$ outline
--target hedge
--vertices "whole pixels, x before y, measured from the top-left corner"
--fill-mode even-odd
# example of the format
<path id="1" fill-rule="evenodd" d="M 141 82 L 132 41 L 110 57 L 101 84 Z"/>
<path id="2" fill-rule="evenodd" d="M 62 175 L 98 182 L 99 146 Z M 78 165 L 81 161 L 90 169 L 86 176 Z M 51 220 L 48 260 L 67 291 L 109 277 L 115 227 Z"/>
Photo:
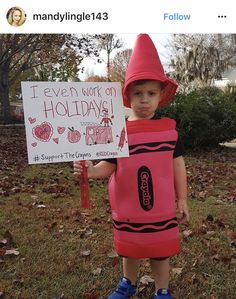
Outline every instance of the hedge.
<path id="1" fill-rule="evenodd" d="M 185 147 L 189 148 L 206 147 L 214 147 L 220 143 L 229 141 L 236 138 L 236 94 L 225 92 L 218 88 L 214 87 L 207 87 L 192 91 L 187 94 L 183 93 L 177 93 L 174 100 L 167 106 L 158 110 L 159 116 L 167 116 L 176 120 L 177 124 L 177 128 L 181 137 L 183 140 Z"/>

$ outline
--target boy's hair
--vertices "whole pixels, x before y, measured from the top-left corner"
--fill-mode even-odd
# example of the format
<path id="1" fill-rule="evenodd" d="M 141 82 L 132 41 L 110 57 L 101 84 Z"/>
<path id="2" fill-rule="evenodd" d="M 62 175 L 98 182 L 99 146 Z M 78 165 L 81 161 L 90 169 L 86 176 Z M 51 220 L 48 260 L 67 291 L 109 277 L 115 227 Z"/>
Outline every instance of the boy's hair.
<path id="1" fill-rule="evenodd" d="M 131 85 L 133 86 L 137 86 L 142 85 L 150 81 L 158 81 L 160 83 L 161 87 L 162 90 L 165 86 L 165 83 L 158 80 L 148 79 L 142 79 L 140 80 L 136 80 L 131 83 L 127 86 L 127 91 L 129 91 Z"/>
<path id="2" fill-rule="evenodd" d="M 148 79 L 140 79 L 142 80 L 137 80 L 132 82 L 130 85 L 131 85 L 131 84 L 135 86 L 144 84 L 150 81 L 157 81 L 162 85 L 160 86 L 164 87 L 164 83 L 158 80 Z"/>

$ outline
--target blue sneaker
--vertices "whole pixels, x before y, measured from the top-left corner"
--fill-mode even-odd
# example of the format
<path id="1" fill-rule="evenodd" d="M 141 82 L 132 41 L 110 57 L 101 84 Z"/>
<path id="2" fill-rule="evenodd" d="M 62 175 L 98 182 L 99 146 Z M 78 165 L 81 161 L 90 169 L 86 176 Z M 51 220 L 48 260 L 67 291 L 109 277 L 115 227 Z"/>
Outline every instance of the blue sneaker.
<path id="1" fill-rule="evenodd" d="M 157 293 L 155 294 L 154 299 L 173 299 L 173 298 L 168 290 L 169 289 L 166 289 L 162 288 L 164 289 L 159 289 Z"/>
<path id="2" fill-rule="evenodd" d="M 108 298 L 109 299 L 127 299 L 132 297 L 136 292 L 136 286 L 131 284 L 131 281 L 128 279 L 124 277 L 120 279 L 120 281 L 117 288 Z"/>

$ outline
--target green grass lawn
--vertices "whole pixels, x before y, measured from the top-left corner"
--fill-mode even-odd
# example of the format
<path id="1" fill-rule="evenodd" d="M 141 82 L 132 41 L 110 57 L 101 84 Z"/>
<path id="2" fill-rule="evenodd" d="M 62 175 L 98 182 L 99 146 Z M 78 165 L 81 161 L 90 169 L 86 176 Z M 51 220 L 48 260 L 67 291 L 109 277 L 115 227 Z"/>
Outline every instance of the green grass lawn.
<path id="1" fill-rule="evenodd" d="M 107 191 L 107 180 L 90 181 L 91 209 L 81 209 L 79 188 L 74 179 L 71 163 L 62 163 L 46 165 L 27 166 L 27 162 L 24 133 L 22 129 L 1 129 L 0 148 L 0 171 L 0 298 L 13 299 L 51 299 L 55 298 L 78 299 L 104 299 L 115 287 L 122 273 L 121 260 L 112 253 L 113 249 L 112 238 L 112 226 Z M 203 298 L 218 299 L 236 299 L 236 179 L 236 149 L 220 149 L 191 153 L 185 157 L 188 172 L 189 190 L 189 203 L 191 214 L 191 222 L 189 227 L 181 227 L 182 237 L 182 251 L 179 256 L 172 258 L 172 264 L 170 287 L 175 299 L 199 299 Z M 153 282 L 146 285 L 140 285 L 137 298 L 152 298 Z M 139 278 L 145 275 L 151 276 L 148 260 L 143 260 L 139 274 Z M 7 254 L 9 249 L 16 249 L 15 254 Z"/>

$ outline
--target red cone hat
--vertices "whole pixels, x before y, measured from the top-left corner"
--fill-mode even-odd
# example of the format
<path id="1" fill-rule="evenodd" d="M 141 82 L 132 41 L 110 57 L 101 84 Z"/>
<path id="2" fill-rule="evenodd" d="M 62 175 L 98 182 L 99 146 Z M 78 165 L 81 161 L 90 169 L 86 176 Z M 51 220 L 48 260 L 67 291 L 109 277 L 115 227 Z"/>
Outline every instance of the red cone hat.
<path id="1" fill-rule="evenodd" d="M 177 83 L 173 80 L 166 76 L 157 51 L 151 39 L 148 34 L 140 34 L 137 38 L 129 63 L 126 73 L 125 79 L 125 83 L 123 89 L 124 104 L 127 108 L 131 106 L 127 97 L 127 88 L 129 84 L 135 81 L 140 80 L 157 80 L 163 82 L 163 87 L 161 100 L 158 106 L 163 106 L 172 100 L 176 92 L 177 87 Z"/>

